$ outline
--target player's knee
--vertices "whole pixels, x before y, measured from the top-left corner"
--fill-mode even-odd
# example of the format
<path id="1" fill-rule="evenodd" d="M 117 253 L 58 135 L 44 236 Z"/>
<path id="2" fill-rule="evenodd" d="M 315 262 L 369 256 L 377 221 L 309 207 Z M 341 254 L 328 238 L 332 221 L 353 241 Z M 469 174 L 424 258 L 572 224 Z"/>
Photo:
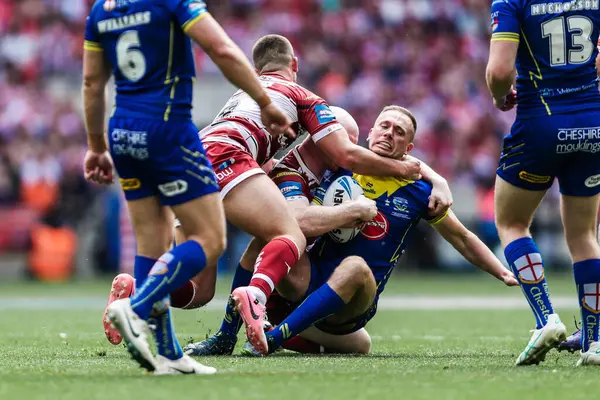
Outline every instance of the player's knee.
<path id="1" fill-rule="evenodd" d="M 200 236 L 193 235 L 186 238 L 189 240 L 193 240 L 199 243 L 202 247 L 204 251 L 207 260 L 207 264 L 215 264 L 224 251 L 227 245 L 227 240 L 226 235 L 220 233 L 215 231 L 209 231 Z"/>
<path id="2" fill-rule="evenodd" d="M 342 264 L 340 266 L 345 275 L 356 285 L 366 285 L 372 277 L 372 273 L 368 265 L 364 259 L 358 256 L 350 256 L 343 260 Z"/>
<path id="3" fill-rule="evenodd" d="M 364 334 L 360 336 L 360 340 L 357 341 L 357 347 L 356 349 L 358 354 L 365 354 L 365 355 L 370 353 L 372 341 L 370 335 L 365 331 L 364 330 Z"/>

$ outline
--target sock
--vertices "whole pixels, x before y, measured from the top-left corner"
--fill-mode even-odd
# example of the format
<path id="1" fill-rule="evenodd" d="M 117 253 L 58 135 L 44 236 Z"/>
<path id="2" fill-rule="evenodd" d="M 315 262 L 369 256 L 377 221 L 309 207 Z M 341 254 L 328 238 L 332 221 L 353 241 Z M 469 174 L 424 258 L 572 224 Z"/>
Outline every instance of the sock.
<path id="1" fill-rule="evenodd" d="M 136 255 L 134 262 L 134 269 L 135 287 L 136 291 L 146 279 L 150 271 L 157 260 L 148 257 Z"/>
<path id="2" fill-rule="evenodd" d="M 525 296 L 534 314 L 536 321 L 536 329 L 541 329 L 546 323 L 548 315 L 553 314 L 554 312 L 550 298 L 549 290 L 545 278 L 542 258 L 532 238 L 524 237 L 511 242 L 504 250 L 506 259 L 519 282 Z"/>
<path id="3" fill-rule="evenodd" d="M 158 354 L 172 360 L 175 360 L 183 357 L 183 351 L 175 335 L 170 308 L 168 303 L 169 299 L 167 298 L 155 305 L 155 310 L 162 313 L 158 315 L 152 315 L 148 320 L 149 323 L 155 325 L 154 335 L 158 350 Z"/>
<path id="4" fill-rule="evenodd" d="M 174 290 L 170 295 L 171 307 L 185 309 L 192 305 L 195 297 L 196 291 L 196 284 L 192 280 L 188 280 L 181 287 Z"/>
<path id="5" fill-rule="evenodd" d="M 283 343 L 281 347 L 285 349 L 301 353 L 308 354 L 320 354 L 325 353 L 324 347 L 317 343 L 304 338 L 300 336 L 294 336 Z"/>
<path id="6" fill-rule="evenodd" d="M 221 326 L 219 330 L 222 332 L 228 333 L 236 336 L 241 326 L 242 322 L 240 315 L 228 301 L 227 303 L 225 313 Z M 252 272 L 245 269 L 239 263 L 234 274 L 230 293 L 239 287 L 247 286 L 250 282 L 252 278 Z"/>
<path id="7" fill-rule="evenodd" d="M 588 351 L 590 343 L 599 340 L 600 306 L 600 259 L 589 259 L 574 264 L 574 277 L 577 288 L 582 320 L 582 352 Z"/>
<path id="8" fill-rule="evenodd" d="M 184 285 L 184 283 L 202 271 L 206 265 L 206 256 L 203 249 L 200 244 L 195 241 L 190 240 L 181 244 L 162 256 L 153 266 L 148 277 L 136 292 L 131 301 L 133 311 L 139 315 L 141 319 L 147 319 L 150 315 L 154 303 L 162 300 L 174 290 Z"/>
<path id="9" fill-rule="evenodd" d="M 255 271 L 249 286 L 259 289 L 265 295 L 265 299 L 269 297 L 275 287 L 288 273 L 290 268 L 293 267 L 299 258 L 298 248 L 294 242 L 288 238 L 284 237 L 277 237 L 270 241 L 263 249 L 259 255 L 255 264 Z"/>
<path id="10" fill-rule="evenodd" d="M 300 333 L 318 321 L 340 310 L 345 304 L 336 292 L 326 283 L 306 298 L 304 302 L 288 317 L 278 326 L 266 334 L 268 338 L 272 338 L 272 345 L 276 348 L 280 347 L 284 341 Z"/>

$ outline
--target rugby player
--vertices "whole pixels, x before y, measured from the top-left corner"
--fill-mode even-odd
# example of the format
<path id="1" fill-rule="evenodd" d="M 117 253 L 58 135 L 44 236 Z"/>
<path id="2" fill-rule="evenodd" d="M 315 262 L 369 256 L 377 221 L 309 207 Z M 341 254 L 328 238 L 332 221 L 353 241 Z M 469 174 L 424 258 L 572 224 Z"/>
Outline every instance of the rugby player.
<path id="1" fill-rule="evenodd" d="M 372 201 L 362 198 L 354 202 L 349 202 L 337 207 L 309 207 L 315 191 L 327 170 L 335 170 L 339 168 L 330 158 L 323 154 L 309 137 L 304 142 L 286 155 L 281 161 L 277 162 L 269 174 L 287 201 L 304 234 L 310 243 L 318 236 L 357 220 L 360 222 L 372 219 Z M 228 303 L 222 324 L 218 332 L 204 341 L 188 345 L 185 349 L 188 354 L 199 355 L 210 355 L 231 354 L 235 345 L 240 324 L 240 316 L 232 306 Z M 246 284 L 251 278 L 253 265 L 259 254 L 263 245 L 259 240 L 254 239 L 244 254 L 235 273 L 232 285 L 232 291 Z M 358 136 L 358 128 L 353 118 L 343 109 L 331 107 L 338 120 L 346 129 L 352 142 L 356 143 Z M 423 169 L 428 170 L 427 175 L 434 177 L 435 185 L 439 186 L 438 191 L 445 192 L 444 197 L 452 199 L 446 180 L 433 172 L 427 165 L 422 164 Z M 431 212 L 444 212 L 431 196 L 430 201 Z M 274 303 L 279 297 L 274 300 L 270 299 L 267 304 L 273 309 Z M 283 279 L 278 286 L 285 289 L 286 279 Z M 362 212 L 368 213 L 361 217 Z"/>
<path id="2" fill-rule="evenodd" d="M 427 204 L 432 185 L 423 181 L 412 181 L 395 178 L 381 178 L 355 174 L 354 178 L 360 184 L 368 198 L 376 201 L 378 212 L 374 220 L 365 224 L 360 235 L 347 243 L 338 243 L 327 235 L 321 236 L 287 279 L 287 286 L 279 291 L 282 296 L 294 303 L 303 302 L 274 329 L 267 333 L 270 353 L 287 340 L 303 332 L 314 324 L 316 328 L 306 331 L 303 336 L 335 352 L 367 353 L 370 349 L 370 337 L 363 328 L 376 313 L 378 300 L 394 268 L 405 249 L 406 243 L 418 221 L 424 218 L 431 225 L 470 262 L 502 281 L 508 286 L 517 286 L 518 282 L 477 236 L 463 226 L 451 210 L 433 216 Z M 397 106 L 388 106 L 381 112 L 370 132 L 368 141 L 370 150 L 384 157 L 398 158 L 414 149 L 413 141 L 417 126 L 415 118 L 407 109 Z M 320 204 L 330 183 L 337 177 L 350 173 L 345 170 L 339 173 L 326 177 L 317 192 L 315 199 Z"/>
<path id="3" fill-rule="evenodd" d="M 256 262 L 253 275 L 248 286 L 239 287 L 232 292 L 232 299 L 246 326 L 246 334 L 255 346 L 266 350 L 267 346 L 263 330 L 263 324 L 266 301 L 274 289 L 296 263 L 306 246 L 306 239 L 276 185 L 270 180 L 261 167 L 280 150 L 286 148 L 291 142 L 287 137 L 273 138 L 265 133 L 256 102 L 241 90 L 232 96 L 212 123 L 201 132 L 207 155 L 213 165 L 221 191 L 226 216 L 229 221 L 265 244 Z M 260 76 L 260 80 L 275 104 L 279 106 L 293 123 L 295 133 L 307 132 L 318 148 L 336 164 L 344 168 L 367 174 L 420 178 L 420 166 L 417 160 L 394 160 L 381 157 L 351 142 L 344 128 L 340 125 L 324 100 L 297 84 L 298 60 L 289 41 L 281 35 L 268 35 L 259 39 L 253 47 L 253 58 L 255 67 Z M 216 268 L 206 271 L 206 282 L 214 282 Z M 205 301 L 209 301 L 212 293 L 199 287 L 199 292 L 207 294 Z M 269 217 L 265 219 L 265 208 Z"/>
<path id="4" fill-rule="evenodd" d="M 128 350 L 143 368 L 161 374 L 206 374 L 215 372 L 214 368 L 203 366 L 184 354 L 175 336 L 169 311 L 168 294 L 205 268 L 215 263 L 225 247 L 225 221 L 215 176 L 191 118 L 194 65 L 190 37 L 201 46 L 232 83 L 240 87 L 260 105 L 260 115 L 266 127 L 276 136 L 289 128 L 290 121 L 271 101 L 242 52 L 228 37 L 207 11 L 204 2 L 197 0 L 97 0 L 92 7 L 86 26 L 83 67 L 83 102 L 89 149 L 84 160 L 85 178 L 108 185 L 113 179 L 113 167 L 117 169 L 126 198 L 137 241 L 135 272 L 138 289 L 133 297 L 115 300 L 108 308 L 107 318 L 125 339 Z M 105 139 L 105 87 L 112 74 L 116 79 L 116 104 L 108 126 L 108 146 Z M 168 206 L 181 221 L 188 240 L 166 253 L 168 240 L 173 231 Z M 148 343 L 148 322 L 151 318 L 154 326 L 159 357 L 153 356 Z M 115 293 L 121 297 L 126 293 Z"/>
<path id="5" fill-rule="evenodd" d="M 534 213 L 546 193 L 557 177 L 561 193 L 561 214 L 566 240 L 572 260 L 583 326 L 581 356 L 576 365 L 600 365 L 600 344 L 598 340 L 600 324 L 600 247 L 596 239 L 596 226 L 600 188 L 600 160 L 596 153 L 600 147 L 600 100 L 595 63 L 598 52 L 596 45 L 599 35 L 600 11 L 597 1 L 538 1 L 505 0 L 492 2 L 491 15 L 493 31 L 486 77 L 495 106 L 504 112 L 517 105 L 516 119 L 509 134 L 505 137 L 496 180 L 495 193 L 496 223 L 507 261 L 518 279 L 536 320 L 536 327 L 525 349 L 516 360 L 516 365 L 537 364 L 545 359 L 546 353 L 566 338 L 566 328 L 553 308 L 544 273 L 543 260 L 529 230 Z M 516 76 L 516 91 L 512 88 Z"/>

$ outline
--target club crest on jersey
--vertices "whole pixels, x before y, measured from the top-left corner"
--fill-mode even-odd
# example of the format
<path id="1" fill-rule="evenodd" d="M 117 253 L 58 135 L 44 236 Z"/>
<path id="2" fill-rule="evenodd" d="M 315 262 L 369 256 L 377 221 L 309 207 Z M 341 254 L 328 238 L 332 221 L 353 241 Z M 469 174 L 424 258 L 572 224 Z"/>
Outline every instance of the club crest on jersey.
<path id="1" fill-rule="evenodd" d="M 519 279 L 521 282 L 529 284 L 535 284 L 541 282 L 544 278 L 544 272 L 542 260 L 540 253 L 531 253 L 523 256 L 515 260 L 514 264 L 518 271 Z"/>
<path id="2" fill-rule="evenodd" d="M 378 240 L 383 238 L 388 235 L 389 229 L 389 223 L 386 217 L 379 210 L 374 219 L 370 221 L 365 223 L 361 232 L 362 235 L 369 240 Z"/>
<path id="3" fill-rule="evenodd" d="M 158 259 L 156 263 L 154 264 L 149 273 L 149 275 L 164 275 L 168 270 L 168 265 L 174 258 L 174 256 L 170 253 L 166 253 Z"/>
<path id="4" fill-rule="evenodd" d="M 584 284 L 584 292 L 582 304 L 588 310 L 596 314 L 600 313 L 600 283 L 591 283 L 589 284 Z"/>

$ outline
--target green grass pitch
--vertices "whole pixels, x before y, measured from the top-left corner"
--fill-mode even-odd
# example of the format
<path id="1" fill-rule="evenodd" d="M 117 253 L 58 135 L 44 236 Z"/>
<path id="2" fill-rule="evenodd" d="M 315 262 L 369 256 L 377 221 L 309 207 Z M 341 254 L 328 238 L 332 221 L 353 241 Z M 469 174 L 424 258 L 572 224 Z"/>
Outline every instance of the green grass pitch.
<path id="1" fill-rule="evenodd" d="M 112 346 L 105 340 L 101 327 L 103 305 L 109 281 L 63 285 L 11 284 L 0 285 L 0 399 L 74 399 L 262 399 L 454 399 L 458 400 L 483 399 L 587 399 L 596 397 L 599 370 L 595 368 L 575 368 L 576 355 L 552 351 L 541 366 L 515 368 L 513 362 L 528 340 L 534 319 L 527 309 L 508 309 L 470 310 L 432 307 L 425 310 L 387 308 L 379 313 L 367 328 L 373 337 L 373 355 L 359 357 L 337 356 L 305 356 L 284 352 L 267 358 L 253 359 L 236 356 L 204 359 L 204 363 L 218 368 L 219 374 L 210 377 L 182 376 L 153 377 L 142 373 L 122 346 Z M 442 276 L 421 277 L 395 277 L 385 295 L 445 296 L 446 300 L 457 296 L 521 298 L 519 288 L 509 289 L 490 279 Z M 196 341 L 218 326 L 223 311 L 214 308 L 175 312 L 175 322 L 180 340 L 185 344 L 192 336 Z M 555 297 L 575 296 L 571 277 L 549 276 L 549 284 Z M 578 312 L 574 307 L 557 309 L 569 328 L 573 328 L 572 316 Z M 229 279 L 221 280 L 218 297 L 224 298 Z"/>

